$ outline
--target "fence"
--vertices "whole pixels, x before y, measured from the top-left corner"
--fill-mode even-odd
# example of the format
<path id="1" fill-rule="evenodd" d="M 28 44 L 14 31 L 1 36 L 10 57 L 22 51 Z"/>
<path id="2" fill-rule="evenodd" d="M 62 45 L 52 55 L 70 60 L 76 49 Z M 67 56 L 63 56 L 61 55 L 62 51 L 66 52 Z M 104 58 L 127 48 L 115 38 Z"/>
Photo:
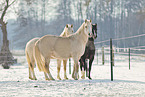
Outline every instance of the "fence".
<path id="1" fill-rule="evenodd" d="M 11 59 L 12 56 L 7 55 L 3 56 L 5 55 L 1 56 L 0 57 L 1 59 L 2 57 L 2 60 L 0 60 L 0 64 L 2 64 L 2 65 L 7 63 L 8 64 L 13 64 L 17 63 L 17 59 L 10 60 L 9 61 L 9 57 Z M 15 56 L 25 56 L 25 51 L 23 50 L 11 50 L 12 55 Z M 4 52 L 2 53 L 6 53 L 8 52 Z M 5 59 L 3 59 L 3 58 L 4 58 Z"/>
<path id="2" fill-rule="evenodd" d="M 14 56 L 25 56 L 25 51 L 23 50 L 13 50 L 11 51 L 13 55 Z"/>
<path id="3" fill-rule="evenodd" d="M 140 51 L 145 51 L 145 49 L 140 49 L 144 47 L 145 47 L 145 46 L 130 47 L 126 48 L 118 48 L 113 46 L 113 41 L 124 40 L 134 38 L 145 36 L 145 34 L 140 34 L 142 35 L 139 35 L 127 37 L 120 38 L 107 40 L 98 42 L 95 42 L 95 45 L 102 43 L 109 42 L 110 40 L 110 48 L 104 46 L 100 48 L 102 48 L 102 65 L 104 65 L 105 61 L 105 55 L 106 53 L 110 54 L 110 59 L 111 73 L 111 81 L 113 81 L 113 68 L 115 59 L 115 55 L 119 54 L 123 55 L 127 55 L 128 57 L 129 66 L 129 70 L 130 70 L 130 66 L 131 66 L 130 62 L 131 60 L 131 56 L 143 56 L 141 57 L 145 56 L 144 54 L 141 54 L 137 52 Z M 98 51 L 98 49 L 96 49 L 97 55 L 96 53 L 97 57 L 97 64 L 98 62 L 98 54 L 99 56 Z"/>
<path id="4" fill-rule="evenodd" d="M 115 64 L 115 60 L 116 62 L 115 56 L 120 55 L 126 55 L 127 57 L 127 59 L 129 63 L 129 69 L 131 69 L 131 60 L 132 62 L 131 57 L 134 56 L 139 56 L 144 57 L 145 55 L 137 52 L 144 51 L 145 51 L 145 49 L 142 48 L 145 48 L 145 46 L 144 45 L 140 46 L 133 47 L 123 48 L 118 48 L 114 46 L 113 47 L 113 42 L 115 41 L 129 39 L 140 37 L 145 36 L 145 34 L 141 34 L 141 35 L 132 36 L 128 37 L 113 39 L 105 40 L 106 41 L 95 42 L 95 45 L 102 43 L 104 43 L 108 42 L 109 45 L 107 46 L 103 45 L 105 46 L 99 48 L 95 47 L 97 48 L 96 51 L 96 57 L 97 65 L 100 60 L 98 58 L 101 52 L 102 62 L 103 66 L 104 65 L 106 60 L 105 59 L 106 54 L 110 55 L 109 56 L 108 58 L 110 58 L 109 61 L 110 59 L 111 74 L 111 81 L 113 81 L 113 67 Z M 16 50 L 18 51 L 12 50 L 14 51 L 11 51 L 14 56 L 24 56 L 25 54 L 24 50 Z M 69 58 L 69 73 L 71 73 L 71 61 Z M 101 51 L 98 50 L 101 48 Z"/>

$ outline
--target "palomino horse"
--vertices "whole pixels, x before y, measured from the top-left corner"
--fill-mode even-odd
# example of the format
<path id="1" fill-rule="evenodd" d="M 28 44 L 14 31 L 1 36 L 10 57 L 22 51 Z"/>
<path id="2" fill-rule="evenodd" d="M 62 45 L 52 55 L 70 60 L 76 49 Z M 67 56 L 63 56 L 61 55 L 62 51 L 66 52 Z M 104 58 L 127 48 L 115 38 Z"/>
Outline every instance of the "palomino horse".
<path id="1" fill-rule="evenodd" d="M 73 25 L 71 25 L 67 24 L 64 30 L 61 34 L 60 36 L 64 37 L 68 37 L 67 36 L 73 33 Z M 61 80 L 60 75 L 60 74 L 61 60 L 59 59 L 57 59 L 57 77 L 60 81 Z M 64 79 L 69 79 L 67 78 L 66 69 L 67 59 L 65 60 L 63 60 L 64 74 Z"/>
<path id="2" fill-rule="evenodd" d="M 88 33 L 91 32 L 92 28 L 91 24 L 91 20 L 85 20 L 85 21 L 80 27 L 77 31 L 76 33 L 72 34 L 67 37 L 63 37 L 48 35 L 44 36 L 38 40 L 35 44 L 35 58 L 37 65 L 39 69 L 39 71 L 43 71 L 47 73 L 50 79 L 50 80 L 54 80 L 54 79 L 51 74 L 49 68 L 50 61 L 51 57 L 60 59 L 65 60 L 69 58 L 73 58 L 74 62 L 74 71 L 72 75 L 72 76 L 76 81 L 78 78 L 78 62 L 80 58 L 83 54 L 84 53 L 86 44 L 88 40 Z"/>
<path id="3" fill-rule="evenodd" d="M 37 80 L 37 79 L 34 72 L 35 62 L 34 55 L 33 51 L 34 53 L 33 49 L 35 45 L 36 41 L 37 41 L 41 38 L 33 38 L 33 39 L 29 41 L 26 45 L 25 51 L 28 64 L 29 68 L 29 79 L 33 80 Z M 67 24 L 60 36 L 66 37 L 67 36 L 73 33 L 73 25 Z M 64 68 L 64 73 L 65 77 L 64 75 L 65 79 L 67 79 L 66 72 L 66 64 L 67 60 L 63 60 Z M 57 60 L 60 62 L 60 64 L 58 64 L 59 70 L 60 72 L 60 70 L 61 60 Z M 45 71 L 44 73 L 46 80 L 49 80 L 48 76 L 47 78 Z"/>
<path id="4" fill-rule="evenodd" d="M 82 77 L 80 78 L 84 79 L 85 77 L 85 69 L 86 71 L 87 74 L 86 74 L 89 79 L 91 79 L 91 76 L 90 75 L 92 63 L 94 59 L 95 51 L 94 39 L 98 38 L 97 37 L 97 24 L 92 24 L 92 34 L 89 35 L 89 37 L 88 42 L 87 42 L 85 51 L 83 55 L 82 54 L 80 61 L 79 59 L 80 63 L 80 67 L 82 75 Z M 88 66 L 86 62 L 86 59 L 89 59 L 89 72 L 88 70 Z"/>

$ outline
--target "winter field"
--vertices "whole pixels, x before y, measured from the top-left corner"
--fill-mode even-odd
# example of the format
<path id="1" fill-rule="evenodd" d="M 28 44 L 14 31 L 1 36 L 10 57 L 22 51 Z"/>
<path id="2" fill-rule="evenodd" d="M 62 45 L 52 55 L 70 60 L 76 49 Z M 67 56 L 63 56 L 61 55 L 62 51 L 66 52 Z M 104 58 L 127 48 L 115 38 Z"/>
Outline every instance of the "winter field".
<path id="1" fill-rule="evenodd" d="M 79 80 L 74 80 L 72 79 L 70 74 L 69 73 L 69 68 L 67 64 L 67 73 L 69 80 L 57 80 L 57 76 L 56 60 L 51 60 L 51 65 L 50 63 L 51 71 L 51 72 L 53 76 L 56 80 L 54 81 L 46 81 L 44 77 L 43 72 L 39 72 L 36 66 L 35 70 L 37 79 L 38 80 L 34 81 L 28 79 L 28 66 L 26 61 L 25 56 L 16 56 L 14 57 L 19 59 L 18 60 L 19 64 L 12 65 L 10 69 L 4 69 L 0 66 L 0 97 L 40 97 L 38 96 L 45 97 L 145 97 L 145 62 L 144 57 L 137 56 L 131 57 L 131 68 L 129 71 L 128 64 L 128 56 L 120 55 L 115 55 L 115 66 L 113 67 L 114 71 L 114 81 L 109 80 L 111 79 L 110 70 L 110 63 L 109 61 L 105 61 L 104 65 L 101 64 L 101 56 L 99 56 L 98 61 L 98 65 L 97 63 L 96 56 L 92 67 L 92 80 L 87 79 L 87 78 L 83 80 L 79 78 Z M 60 74 L 61 74 L 61 78 L 63 79 L 63 66 L 62 66 Z M 105 60 L 110 60 L 109 59 L 109 56 L 105 56 Z"/>

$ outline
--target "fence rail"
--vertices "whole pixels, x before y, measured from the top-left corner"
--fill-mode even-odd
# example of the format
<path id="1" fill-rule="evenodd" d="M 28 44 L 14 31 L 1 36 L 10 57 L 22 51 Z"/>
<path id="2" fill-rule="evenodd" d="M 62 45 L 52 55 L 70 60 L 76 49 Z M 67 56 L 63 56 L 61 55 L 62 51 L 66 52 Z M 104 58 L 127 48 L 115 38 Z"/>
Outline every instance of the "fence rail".
<path id="1" fill-rule="evenodd" d="M 123 40 L 135 38 L 145 36 L 145 34 L 140 34 L 142 35 L 137 35 L 133 36 L 125 37 L 113 39 L 101 41 L 99 42 L 95 42 L 95 44 L 98 44 L 108 42 L 110 41 L 110 48 L 106 48 L 102 47 L 100 48 L 104 48 L 102 50 L 102 63 L 104 66 L 105 60 L 103 59 L 105 55 L 105 53 L 109 53 L 110 50 L 110 59 L 111 73 L 111 81 L 113 81 L 113 67 L 115 59 L 114 57 L 115 55 L 113 54 L 123 54 L 128 55 L 129 69 L 130 70 L 131 63 L 130 65 L 131 60 L 131 56 L 134 56 L 132 55 L 137 56 L 145 57 L 145 54 L 133 53 L 132 54 L 132 50 L 134 52 L 141 51 L 145 51 L 145 49 L 140 49 L 144 47 L 145 47 L 145 46 L 130 47 L 126 48 L 121 48 L 113 47 L 112 44 L 113 46 L 113 41 Z M 98 56 L 98 49 L 97 51 L 97 58 Z M 98 62 L 98 57 L 97 60 Z"/>

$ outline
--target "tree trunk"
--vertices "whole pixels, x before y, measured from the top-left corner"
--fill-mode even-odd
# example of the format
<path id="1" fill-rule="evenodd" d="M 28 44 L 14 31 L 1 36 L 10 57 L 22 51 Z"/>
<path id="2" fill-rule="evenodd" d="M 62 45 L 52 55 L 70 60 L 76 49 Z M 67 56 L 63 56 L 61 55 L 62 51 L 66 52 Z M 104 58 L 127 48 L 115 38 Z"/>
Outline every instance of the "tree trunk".
<path id="1" fill-rule="evenodd" d="M 0 22 L 3 35 L 3 42 L 0 53 L 0 64 L 6 65 L 11 64 L 15 63 L 14 62 L 14 56 L 13 58 L 12 54 L 9 49 L 9 40 L 7 38 L 7 34 L 6 25 L 8 25 L 1 20 L 3 19 L 0 19 Z"/>
<path id="2" fill-rule="evenodd" d="M 3 67 L 7 69 L 9 68 L 9 65 L 13 64 L 15 61 L 16 63 L 16 61 L 12 55 L 12 54 L 9 49 L 9 40 L 7 38 L 7 31 L 6 27 L 7 23 L 4 22 L 4 17 L 8 8 L 17 0 L 13 0 L 13 2 L 9 4 L 9 0 L 6 0 L 5 3 L 6 3 L 3 11 L 2 12 L 0 19 L 0 26 L 2 30 L 3 36 L 3 42 L 0 53 L 0 65 L 1 63 Z"/>

